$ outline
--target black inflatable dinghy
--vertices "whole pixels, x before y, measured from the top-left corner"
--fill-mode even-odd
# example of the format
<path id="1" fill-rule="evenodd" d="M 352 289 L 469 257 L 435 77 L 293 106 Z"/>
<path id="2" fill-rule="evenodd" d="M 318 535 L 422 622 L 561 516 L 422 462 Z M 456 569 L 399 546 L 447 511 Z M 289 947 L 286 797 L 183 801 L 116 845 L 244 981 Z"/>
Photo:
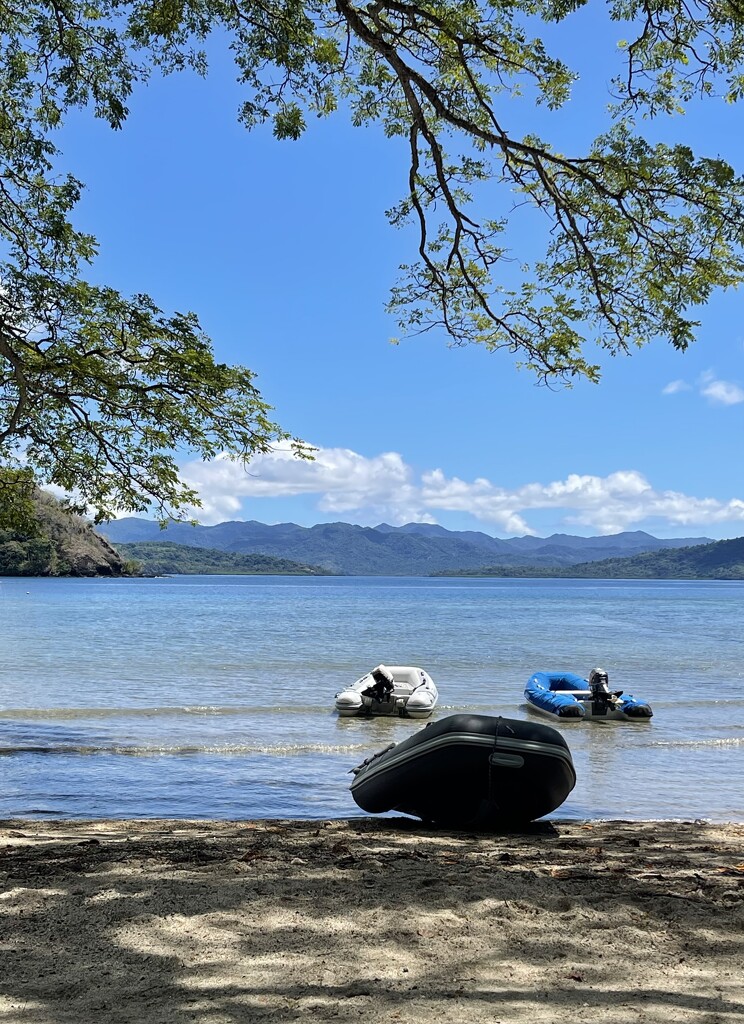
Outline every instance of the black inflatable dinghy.
<path id="1" fill-rule="evenodd" d="M 563 803 L 575 785 L 576 778 L 571 753 L 562 734 L 550 726 L 516 719 L 459 713 L 430 724 L 406 740 L 380 751 L 352 770 L 355 776 L 350 792 L 360 808 L 371 813 L 397 811 L 429 821 L 456 827 L 495 828 L 532 821 L 553 811 Z"/>

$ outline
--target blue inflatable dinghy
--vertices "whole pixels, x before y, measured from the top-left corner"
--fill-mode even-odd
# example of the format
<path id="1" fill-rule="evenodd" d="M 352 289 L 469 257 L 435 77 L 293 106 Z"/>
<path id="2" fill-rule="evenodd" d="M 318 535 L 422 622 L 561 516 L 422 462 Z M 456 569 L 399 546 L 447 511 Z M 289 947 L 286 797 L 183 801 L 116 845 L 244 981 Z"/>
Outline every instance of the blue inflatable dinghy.
<path id="1" fill-rule="evenodd" d="M 590 672 L 588 680 L 575 673 L 567 673 L 538 671 L 531 676 L 525 687 L 524 696 L 532 707 L 556 717 L 575 719 L 590 718 L 600 720 L 647 720 L 654 714 L 648 703 L 622 691 L 610 691 L 607 674 L 603 669 L 595 668 Z"/>

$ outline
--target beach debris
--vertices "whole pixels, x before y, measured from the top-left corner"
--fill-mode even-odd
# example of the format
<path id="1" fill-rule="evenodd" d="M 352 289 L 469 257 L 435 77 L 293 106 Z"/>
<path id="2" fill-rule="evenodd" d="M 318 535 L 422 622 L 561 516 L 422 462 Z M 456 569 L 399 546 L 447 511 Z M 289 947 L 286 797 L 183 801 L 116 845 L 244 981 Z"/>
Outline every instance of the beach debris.
<path id="1" fill-rule="evenodd" d="M 549 872 L 550 876 L 556 878 L 568 879 L 569 878 L 575 877 L 575 870 L 569 867 L 552 867 Z"/>

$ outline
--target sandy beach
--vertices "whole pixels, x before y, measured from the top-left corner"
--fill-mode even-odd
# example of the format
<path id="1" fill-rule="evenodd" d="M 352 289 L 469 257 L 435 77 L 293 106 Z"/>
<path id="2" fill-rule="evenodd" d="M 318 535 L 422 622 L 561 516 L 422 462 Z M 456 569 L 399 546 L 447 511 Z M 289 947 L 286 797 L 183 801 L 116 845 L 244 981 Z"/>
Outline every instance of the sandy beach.
<path id="1" fill-rule="evenodd" d="M 692 1022 L 720 1024 L 744 1019 L 744 826 L 701 823 L 540 822 L 521 833 L 489 835 L 435 830 L 411 819 L 367 819 L 344 821 L 201 821 L 1 822 L 0 827 L 0 1021 L 27 1024 L 85 1024 L 89 1022 L 238 1024 L 263 1021 L 468 1022 Z"/>

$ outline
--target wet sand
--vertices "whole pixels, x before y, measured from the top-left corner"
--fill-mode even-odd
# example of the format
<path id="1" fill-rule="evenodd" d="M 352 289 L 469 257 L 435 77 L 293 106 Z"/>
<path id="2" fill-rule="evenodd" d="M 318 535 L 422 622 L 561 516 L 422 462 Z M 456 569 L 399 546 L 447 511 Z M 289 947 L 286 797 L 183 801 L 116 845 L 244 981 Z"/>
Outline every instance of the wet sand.
<path id="1" fill-rule="evenodd" d="M 540 822 L 517 834 L 478 834 L 438 830 L 407 818 L 342 821 L 200 821 L 0 822 L 0 1023 L 5 1024 L 187 1024 L 255 1024 L 300 1020 L 344 1022 L 570 1022 L 685 1022 L 725 1024 L 744 1021 L 744 825 L 655 822 Z"/>

